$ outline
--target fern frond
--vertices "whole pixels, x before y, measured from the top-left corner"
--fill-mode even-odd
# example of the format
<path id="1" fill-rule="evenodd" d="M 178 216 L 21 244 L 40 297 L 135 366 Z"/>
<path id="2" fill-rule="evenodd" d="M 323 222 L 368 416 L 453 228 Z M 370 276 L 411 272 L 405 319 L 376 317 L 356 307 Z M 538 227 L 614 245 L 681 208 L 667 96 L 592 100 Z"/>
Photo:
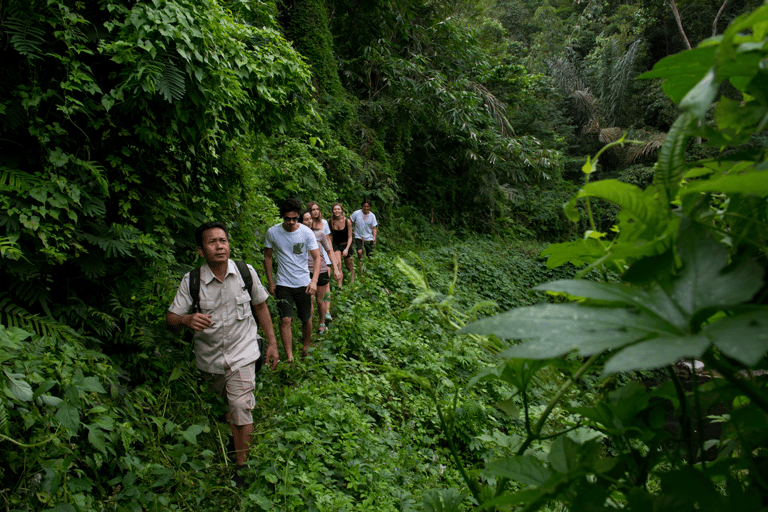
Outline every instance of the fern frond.
<path id="1" fill-rule="evenodd" d="M 398 257 L 398 258 L 395 264 L 414 286 L 425 293 L 430 292 L 428 284 L 421 273 L 420 273 L 414 268 L 406 263 L 402 258 Z"/>
<path id="2" fill-rule="evenodd" d="M 37 186 L 42 183 L 42 180 L 35 176 L 26 172 L 16 169 L 1 165 L 0 166 L 0 191 L 24 192 Z"/>
<path id="3" fill-rule="evenodd" d="M 646 157 L 660 149 L 663 145 L 667 135 L 664 131 L 659 133 L 654 133 L 647 137 L 638 138 L 645 141 L 645 144 L 641 145 L 631 145 L 627 150 L 625 157 L 625 161 L 629 164 Z"/>
<path id="4" fill-rule="evenodd" d="M 479 83 L 473 82 L 469 82 L 469 88 L 475 92 L 482 100 L 486 109 L 499 127 L 502 137 L 511 137 L 514 131 L 506 115 L 507 113 L 505 103 L 496 98 L 489 90 Z"/>
<path id="5" fill-rule="evenodd" d="M 113 238 L 106 238 L 83 232 L 82 237 L 90 243 L 99 247 L 104 253 L 106 258 L 110 258 L 118 256 L 131 257 L 132 255 L 130 245 L 121 240 Z"/>
<path id="6" fill-rule="evenodd" d="M 8 437 L 9 433 L 7 408 L 6 410 L 5 400 L 0 400 L 0 432 Z"/>
<path id="7" fill-rule="evenodd" d="M 607 97 L 602 99 L 605 104 L 608 117 L 612 122 L 617 122 L 621 115 L 622 111 L 629 100 L 627 96 L 633 79 L 635 78 L 635 64 L 639 51 L 641 41 L 637 39 L 615 63 L 612 67 L 610 77 Z"/>
<path id="8" fill-rule="evenodd" d="M 42 337 L 47 337 L 59 342 L 80 339 L 80 336 L 72 329 L 68 326 L 54 320 L 30 313 L 23 308 L 13 303 L 11 299 L 7 296 L 0 301 L 0 322 L 11 327 L 17 327 L 29 332 L 33 332 Z"/>
<path id="9" fill-rule="evenodd" d="M 657 169 L 654 178 L 653 184 L 663 189 L 667 196 L 668 201 L 672 201 L 676 196 L 683 176 L 686 170 L 685 149 L 691 136 L 691 129 L 696 120 L 690 113 L 682 113 L 670 129 L 660 150 L 658 160 L 656 165 Z"/>
<path id="10" fill-rule="evenodd" d="M 156 87 L 158 92 L 162 94 L 169 103 L 173 103 L 173 101 L 179 101 L 184 97 L 185 91 L 185 77 L 183 71 L 177 67 L 174 61 L 170 58 L 166 58 L 163 62 L 162 72 L 158 77 Z"/>
<path id="11" fill-rule="evenodd" d="M 19 247 L 16 243 L 16 241 L 8 237 L 0 237 L 0 257 L 9 259 L 16 260 L 23 257 L 23 253 Z M 18 236 L 15 237 L 18 239 Z"/>
<path id="12" fill-rule="evenodd" d="M 612 127 L 606 128 L 600 130 L 598 139 L 604 144 L 609 144 L 616 141 L 620 139 L 623 133 L 624 133 L 622 129 L 618 127 Z"/>
<path id="13" fill-rule="evenodd" d="M 4 21 L 5 30 L 9 33 L 11 43 L 14 48 L 20 54 L 32 60 L 42 58 L 42 46 L 45 41 L 45 33 L 41 29 L 34 25 L 35 20 L 31 17 L 23 19 L 16 16 L 12 16 Z"/>
<path id="14" fill-rule="evenodd" d="M 89 171 L 90 175 L 96 180 L 105 196 L 109 197 L 109 186 L 105 176 L 107 173 L 106 169 L 102 165 L 97 162 L 91 161 L 86 161 L 78 159 L 77 162 L 81 167 Z"/>
<path id="15" fill-rule="evenodd" d="M 24 124 L 26 120 L 26 113 L 20 101 L 14 101 L 12 100 L 10 104 L 6 109 L 2 118 L 2 127 L 7 131 L 16 130 Z"/>
<path id="16" fill-rule="evenodd" d="M 12 279 L 9 288 L 13 296 L 27 305 L 32 306 L 44 304 L 49 304 L 51 300 L 48 287 L 49 283 L 38 279 L 32 280 Z"/>

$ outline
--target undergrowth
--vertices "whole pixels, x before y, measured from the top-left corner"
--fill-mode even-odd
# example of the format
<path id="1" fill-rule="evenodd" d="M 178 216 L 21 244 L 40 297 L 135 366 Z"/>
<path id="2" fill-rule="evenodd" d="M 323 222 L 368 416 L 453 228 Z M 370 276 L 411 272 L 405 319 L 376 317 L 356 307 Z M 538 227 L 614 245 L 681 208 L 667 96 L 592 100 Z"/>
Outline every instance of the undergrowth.
<path id="1" fill-rule="evenodd" d="M 247 490 L 241 491 L 231 483 L 233 468 L 229 430 L 221 420 L 225 409 L 196 373 L 190 342 L 163 332 L 161 325 L 154 325 L 155 345 L 138 354 L 114 354 L 111 359 L 87 347 L 87 340 L 57 342 L 13 328 L 0 331 L 5 394 L 2 421 L 2 458 L 7 462 L 0 471 L 5 510 L 320 510 L 428 510 L 445 497 L 429 490 L 462 487 L 461 475 L 453 464 L 432 399 L 410 376 L 428 381 L 437 391 L 438 403 L 449 409 L 456 403 L 455 424 L 461 426 L 456 440 L 467 463 L 479 463 L 492 457 L 495 449 L 509 443 L 520 425 L 498 405 L 510 398 L 504 388 L 491 383 L 476 385 L 470 393 L 454 396 L 480 368 L 490 365 L 495 348 L 487 341 L 472 342 L 454 336 L 455 325 L 502 308 L 545 300 L 544 295 L 531 295 L 525 290 L 568 271 L 549 271 L 536 255 L 542 248 L 480 237 L 398 254 L 382 252 L 368 263 L 365 277 L 340 292 L 334 288 L 331 328 L 295 366 L 280 365 L 276 371 L 264 370 L 257 376 L 257 400 Z M 413 284 L 415 274 L 423 276 L 428 292 Z"/>

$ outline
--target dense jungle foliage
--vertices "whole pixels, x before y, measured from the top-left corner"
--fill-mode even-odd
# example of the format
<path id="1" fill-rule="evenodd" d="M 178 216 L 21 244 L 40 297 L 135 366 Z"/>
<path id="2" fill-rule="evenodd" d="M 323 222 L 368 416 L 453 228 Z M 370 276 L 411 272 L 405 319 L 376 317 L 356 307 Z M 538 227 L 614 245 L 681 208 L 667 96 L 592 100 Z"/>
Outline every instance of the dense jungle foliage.
<path id="1" fill-rule="evenodd" d="M 4 510 L 569 510 L 764 510 L 768 505 L 768 396 L 765 377 L 768 345 L 768 186 L 766 162 L 768 7 L 754 0 L 613 1 L 513 0 L 436 1 L 234 0 L 0 0 L 0 258 L 0 387 L 0 486 Z M 297 364 L 259 372 L 248 490 L 233 487 L 229 430 L 220 419 L 225 410 L 194 370 L 191 343 L 162 329 L 165 315 L 183 273 L 198 264 L 191 232 L 206 219 L 224 220 L 231 228 L 233 255 L 261 269 L 264 232 L 278 221 L 276 205 L 289 196 L 327 207 L 340 200 L 350 213 L 366 197 L 381 221 L 379 247 L 363 278 L 332 293 L 332 327 Z"/>

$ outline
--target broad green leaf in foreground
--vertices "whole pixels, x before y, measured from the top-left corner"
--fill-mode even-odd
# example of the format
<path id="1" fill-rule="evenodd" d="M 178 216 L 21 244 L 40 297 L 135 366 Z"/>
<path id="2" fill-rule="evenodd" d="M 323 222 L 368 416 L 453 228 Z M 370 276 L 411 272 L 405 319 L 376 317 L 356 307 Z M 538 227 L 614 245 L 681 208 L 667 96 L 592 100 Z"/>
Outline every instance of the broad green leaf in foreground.
<path id="1" fill-rule="evenodd" d="M 494 460 L 486 464 L 484 472 L 486 475 L 498 478 L 504 478 L 524 484 L 533 485 L 541 485 L 548 480 L 551 474 L 544 462 L 533 456 L 523 455 L 517 455 L 506 458 Z"/>
<path id="2" fill-rule="evenodd" d="M 588 356 L 605 351 L 616 351 L 604 368 L 606 373 L 662 367 L 671 364 L 684 357 L 699 357 L 713 344 L 717 345 L 723 352 L 748 365 L 753 365 L 766 353 L 768 321 L 759 315 L 764 309 L 738 315 L 738 305 L 749 301 L 762 285 L 763 269 L 751 260 L 729 269 L 727 251 L 721 245 L 706 237 L 694 226 L 685 221 L 678 240 L 678 253 L 684 265 L 668 290 L 655 283 L 646 289 L 611 283 L 597 283 L 574 280 L 563 280 L 539 286 L 538 290 L 555 291 L 586 299 L 582 304 L 545 304 L 517 309 L 468 325 L 461 332 L 480 334 L 492 334 L 501 338 L 526 340 L 503 353 L 502 357 L 540 359 L 553 358 L 575 351 L 580 356 Z M 701 325 L 716 311 L 733 311 L 735 315 L 716 321 L 702 329 Z"/>

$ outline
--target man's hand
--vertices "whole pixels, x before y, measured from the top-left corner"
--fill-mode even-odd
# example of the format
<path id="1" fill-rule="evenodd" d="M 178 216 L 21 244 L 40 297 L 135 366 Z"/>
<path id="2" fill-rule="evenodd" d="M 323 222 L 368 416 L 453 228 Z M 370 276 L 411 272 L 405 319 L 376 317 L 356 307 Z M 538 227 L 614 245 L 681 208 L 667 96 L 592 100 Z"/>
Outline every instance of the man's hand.
<path id="1" fill-rule="evenodd" d="M 190 315 L 184 315 L 182 318 L 182 323 L 192 329 L 198 331 L 203 331 L 212 325 L 212 315 L 208 315 L 200 313 L 195 313 Z"/>
<path id="2" fill-rule="evenodd" d="M 317 291 L 317 286 L 316 281 L 312 281 L 305 289 L 305 293 L 309 295 L 315 295 Z"/>
<path id="3" fill-rule="evenodd" d="M 269 282 L 268 285 L 268 290 L 270 294 L 270 295 L 275 296 L 276 288 L 276 284 L 273 282 Z"/>
<path id="4" fill-rule="evenodd" d="M 275 370 L 279 362 L 279 355 L 276 343 L 269 343 L 266 353 L 266 362 L 270 369 Z"/>
<path id="5" fill-rule="evenodd" d="M 180 332 L 184 325 L 196 331 L 203 331 L 212 325 L 212 319 L 211 315 L 197 313 L 186 315 L 178 315 L 169 311 L 166 317 L 166 327 L 173 332 Z"/>

